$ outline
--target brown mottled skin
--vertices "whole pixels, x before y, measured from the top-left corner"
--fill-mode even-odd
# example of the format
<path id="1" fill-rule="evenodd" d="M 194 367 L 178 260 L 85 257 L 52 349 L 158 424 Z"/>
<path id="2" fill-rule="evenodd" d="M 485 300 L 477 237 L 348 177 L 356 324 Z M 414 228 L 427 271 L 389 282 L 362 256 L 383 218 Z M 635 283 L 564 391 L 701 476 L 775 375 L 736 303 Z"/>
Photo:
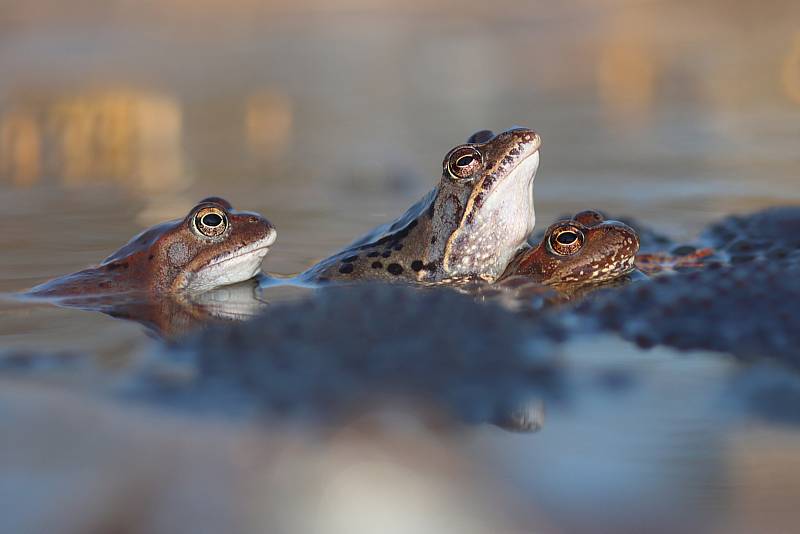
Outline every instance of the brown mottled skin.
<path id="1" fill-rule="evenodd" d="M 635 262 L 636 267 L 646 275 L 650 276 L 662 273 L 677 272 L 683 269 L 690 269 L 694 268 L 701 269 L 708 265 L 704 260 L 716 254 L 715 249 L 707 247 L 695 250 L 684 255 L 680 255 L 667 253 L 649 253 L 637 255 Z"/>
<path id="2" fill-rule="evenodd" d="M 216 197 L 203 199 L 185 218 L 162 223 L 145 230 L 107 258 L 99 265 L 51 280 L 28 291 L 27 296 L 59 298 L 64 297 L 90 296 L 128 292 L 146 292 L 152 294 L 170 293 L 183 290 L 203 290 L 220 285 L 237 282 L 254 276 L 260 268 L 260 262 L 275 238 L 275 230 L 267 220 L 256 213 L 235 211 L 226 200 Z M 219 222 L 214 228 L 198 221 Z M 230 267 L 237 272 L 232 274 L 221 272 Z M 239 262 L 248 260 L 247 267 L 241 268 Z M 218 235 L 203 235 L 202 230 L 210 233 L 219 232 Z M 215 273 L 209 274 L 208 267 L 213 267 Z M 244 277 L 255 266 L 257 270 Z M 201 217 L 212 214 L 211 219 Z"/>
<path id="3" fill-rule="evenodd" d="M 548 228 L 541 242 L 535 247 L 522 253 L 510 264 L 503 277 L 524 276 L 536 282 L 559 288 L 570 287 L 579 287 L 583 285 L 607 282 L 631 272 L 634 268 L 634 259 L 639 248 L 638 234 L 627 225 L 616 221 L 606 221 L 600 213 L 593 211 L 585 211 L 577 214 L 574 218 L 557 222 Z"/>
<path id="4" fill-rule="evenodd" d="M 496 135 L 484 130 L 471 136 L 467 143 L 453 148 L 444 159 L 441 179 L 436 187 L 395 222 L 380 227 L 335 255 L 320 262 L 299 276 L 299 280 L 306 282 L 373 280 L 436 283 L 454 279 L 474 277 L 491 282 L 501 275 L 516 252 L 523 247 L 535 221 L 532 186 L 538 162 L 541 139 L 533 130 L 518 128 Z"/>

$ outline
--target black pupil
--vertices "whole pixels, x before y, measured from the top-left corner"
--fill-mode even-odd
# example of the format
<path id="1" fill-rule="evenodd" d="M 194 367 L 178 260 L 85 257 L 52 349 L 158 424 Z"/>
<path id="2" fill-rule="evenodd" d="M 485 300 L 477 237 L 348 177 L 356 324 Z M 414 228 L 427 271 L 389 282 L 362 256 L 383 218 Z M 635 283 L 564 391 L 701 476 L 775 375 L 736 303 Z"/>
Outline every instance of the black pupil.
<path id="1" fill-rule="evenodd" d="M 215 227 L 219 226 L 222 222 L 222 218 L 217 214 L 211 213 L 203 216 L 201 219 L 202 224 L 209 227 Z"/>
<path id="2" fill-rule="evenodd" d="M 457 159 L 456 164 L 457 166 L 462 167 L 466 167 L 473 163 L 474 159 L 475 158 L 471 155 L 464 155 Z"/>
<path id="3" fill-rule="evenodd" d="M 560 244 L 569 245 L 573 243 L 577 240 L 577 234 L 571 231 L 567 231 L 559 234 L 556 239 Z"/>

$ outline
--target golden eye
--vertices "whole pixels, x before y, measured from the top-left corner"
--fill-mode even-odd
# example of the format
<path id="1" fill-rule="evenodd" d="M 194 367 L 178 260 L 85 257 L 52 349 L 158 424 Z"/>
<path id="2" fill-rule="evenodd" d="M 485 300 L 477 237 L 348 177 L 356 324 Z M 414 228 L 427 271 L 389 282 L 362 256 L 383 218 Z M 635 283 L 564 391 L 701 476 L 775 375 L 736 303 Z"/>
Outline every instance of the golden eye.
<path id="1" fill-rule="evenodd" d="M 576 253 L 582 248 L 585 238 L 583 232 L 577 227 L 570 225 L 557 227 L 551 231 L 548 240 L 548 245 L 551 251 L 556 254 L 562 256 L 570 255 Z"/>
<path id="2" fill-rule="evenodd" d="M 469 178 L 477 172 L 483 165 L 481 153 L 475 148 L 471 146 L 463 146 L 452 150 L 446 161 L 446 169 L 452 178 L 458 180 L 464 180 Z"/>
<path id="3" fill-rule="evenodd" d="M 207 237 L 215 237 L 219 236 L 225 232 L 228 226 L 228 218 L 224 211 L 214 207 L 207 207 L 199 210 L 194 217 L 193 222 L 195 229 L 201 234 Z"/>

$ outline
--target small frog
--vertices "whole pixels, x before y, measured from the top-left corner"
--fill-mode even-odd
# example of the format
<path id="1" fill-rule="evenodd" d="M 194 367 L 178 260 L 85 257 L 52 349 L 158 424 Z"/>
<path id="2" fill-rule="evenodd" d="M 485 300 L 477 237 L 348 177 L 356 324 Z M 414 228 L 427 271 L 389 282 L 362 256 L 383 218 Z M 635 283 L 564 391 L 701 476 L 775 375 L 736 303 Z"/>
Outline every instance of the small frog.
<path id="1" fill-rule="evenodd" d="M 526 238 L 534 226 L 533 182 L 539 162 L 540 136 L 531 129 L 517 128 L 495 135 L 489 131 L 482 131 L 472 135 L 467 142 L 450 150 L 444 158 L 441 177 L 437 186 L 396 221 L 380 227 L 340 252 L 318 263 L 297 278 L 302 282 L 373 280 L 437 283 L 455 279 L 472 277 L 492 282 L 498 278 L 519 249 L 525 245 Z"/>
<path id="2" fill-rule="evenodd" d="M 502 279 L 520 275 L 560 290 L 577 288 L 589 284 L 604 283 L 627 274 L 635 269 L 634 261 L 639 248 L 639 238 L 634 229 L 620 222 L 607 220 L 599 212 L 588 210 L 576 214 L 572 219 L 559 221 L 549 227 L 540 244 L 520 254 L 508 267 Z"/>
<path id="3" fill-rule="evenodd" d="M 235 211 L 227 200 L 211 196 L 199 202 L 186 217 L 156 225 L 140 233 L 98 265 L 48 281 L 29 290 L 27 296 L 52 298 L 109 295 L 125 292 L 144 292 L 152 294 L 171 293 L 181 291 L 201 291 L 250 279 L 260 272 L 262 260 L 276 239 L 276 231 L 269 221 L 256 213 Z"/>

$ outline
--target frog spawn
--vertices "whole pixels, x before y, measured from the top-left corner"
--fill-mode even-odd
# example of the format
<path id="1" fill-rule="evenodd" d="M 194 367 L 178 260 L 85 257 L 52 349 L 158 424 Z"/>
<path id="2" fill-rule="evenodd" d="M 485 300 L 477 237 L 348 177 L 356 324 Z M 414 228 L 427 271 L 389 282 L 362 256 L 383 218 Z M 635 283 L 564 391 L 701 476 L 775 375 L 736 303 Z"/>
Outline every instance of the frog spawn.
<path id="1" fill-rule="evenodd" d="M 507 423 L 510 415 L 528 398 L 559 393 L 563 367 L 552 345 L 562 329 L 547 319 L 534 328 L 523 318 L 493 305 L 479 305 L 470 298 L 442 288 L 413 288 L 392 284 L 366 284 L 355 287 L 327 287 L 315 292 L 312 299 L 282 304 L 280 313 L 266 313 L 249 322 L 215 325 L 182 340 L 141 376 L 137 395 L 156 395 L 159 401 L 194 407 L 208 405 L 208 398 L 215 399 L 214 409 L 255 411 L 266 416 L 310 416 L 321 419 L 340 417 L 353 410 L 395 397 L 435 403 L 463 421 Z M 196 366 L 191 379 L 168 383 L 158 380 L 160 367 L 168 358 L 192 353 L 191 364 Z M 217 402 L 230 402 L 233 406 L 220 406 Z M 436 358 L 418 357 L 436 353 Z"/>
<path id="2" fill-rule="evenodd" d="M 797 304 L 800 300 L 800 241 L 791 230 L 800 224 L 800 207 L 782 207 L 768 209 L 749 215 L 728 217 L 710 226 L 695 245 L 672 246 L 669 253 L 646 253 L 647 260 L 657 261 L 661 256 L 671 262 L 670 268 L 657 270 L 656 274 L 672 271 L 670 276 L 658 276 L 615 291 L 602 291 L 576 308 L 582 325 L 616 332 L 644 348 L 665 345 L 684 350 L 711 350 L 732 354 L 743 359 L 770 357 L 800 369 L 800 316 L 797 312 Z M 647 242 L 650 251 L 670 244 L 665 239 Z M 645 228 L 642 235 L 652 235 Z"/>
<path id="3" fill-rule="evenodd" d="M 612 292 L 605 292 L 577 307 L 582 320 L 591 319 L 602 329 L 613 331 L 645 348 L 657 345 L 668 345 L 682 350 L 699 349 L 730 353 L 743 358 L 772 356 L 800 369 L 800 316 L 797 312 L 797 304 L 800 300 L 800 267 L 792 262 L 765 264 L 752 263 L 678 274 L 632 285 Z"/>

